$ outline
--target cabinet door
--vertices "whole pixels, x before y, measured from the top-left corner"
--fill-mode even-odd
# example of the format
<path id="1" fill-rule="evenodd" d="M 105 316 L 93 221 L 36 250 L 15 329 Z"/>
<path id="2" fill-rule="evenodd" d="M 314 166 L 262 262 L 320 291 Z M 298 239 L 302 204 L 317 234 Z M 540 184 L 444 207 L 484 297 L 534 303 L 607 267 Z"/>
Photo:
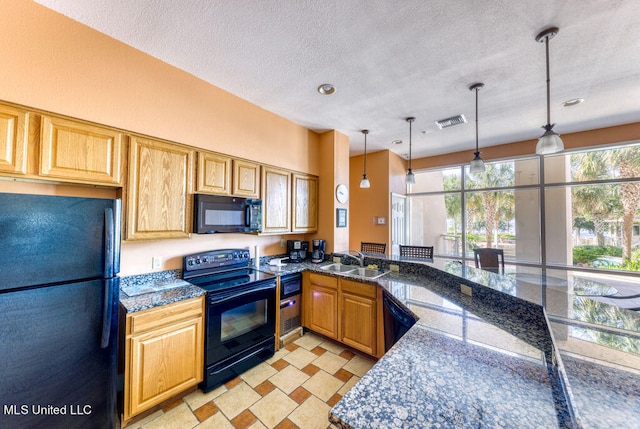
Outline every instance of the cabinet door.
<path id="1" fill-rule="evenodd" d="M 260 166 L 259 164 L 243 160 L 233 160 L 233 195 L 254 198 L 258 198 L 260 194 Z"/>
<path id="2" fill-rule="evenodd" d="M 340 341 L 347 345 L 355 348 L 371 355 L 376 355 L 377 350 L 376 345 L 376 337 L 377 333 L 376 324 L 376 301 L 373 299 L 356 295 L 349 293 L 342 292 L 340 296 L 340 312 L 342 319 Z"/>
<path id="3" fill-rule="evenodd" d="M 110 129 L 55 117 L 43 116 L 41 126 L 40 175 L 71 182 L 103 184 L 118 186 L 122 184 L 121 179 L 121 160 L 124 137 L 123 133 Z"/>
<path id="4" fill-rule="evenodd" d="M 192 183 L 194 151 L 179 145 L 149 140 L 134 135 L 131 141 L 128 186 L 126 240 L 187 237 L 191 227 L 192 201 Z"/>
<path id="5" fill-rule="evenodd" d="M 212 193 L 222 195 L 231 195 L 231 158 L 229 157 L 209 152 L 198 152 L 197 185 L 196 192 Z"/>
<path id="6" fill-rule="evenodd" d="M 306 272 L 303 275 L 303 322 L 305 327 L 318 333 L 334 339 L 338 339 L 338 319 L 337 315 L 338 305 L 338 299 L 337 278 Z"/>
<path id="7" fill-rule="evenodd" d="M 0 105 L 0 172 L 26 174 L 27 170 L 27 152 L 29 113 L 19 109 L 4 105 Z"/>
<path id="8" fill-rule="evenodd" d="M 292 232 L 312 232 L 317 231 L 318 211 L 318 177 L 295 173 L 293 176 L 293 217 Z"/>
<path id="9" fill-rule="evenodd" d="M 337 316 L 337 307 L 338 303 L 337 298 L 338 295 L 337 290 L 328 289 L 320 286 L 312 285 L 309 290 L 307 298 L 310 302 L 307 308 L 309 310 L 308 319 L 308 328 L 318 333 L 334 339 L 338 339 Z"/>
<path id="10" fill-rule="evenodd" d="M 262 167 L 262 174 L 263 223 L 263 232 L 290 232 L 291 228 L 290 205 L 290 195 L 291 172 L 271 167 Z"/>
<path id="11" fill-rule="evenodd" d="M 203 377 L 203 322 L 201 316 L 166 328 L 152 331 L 146 334 L 131 337 L 129 341 L 130 357 L 129 411 L 125 418 L 135 415 L 199 383 Z"/>

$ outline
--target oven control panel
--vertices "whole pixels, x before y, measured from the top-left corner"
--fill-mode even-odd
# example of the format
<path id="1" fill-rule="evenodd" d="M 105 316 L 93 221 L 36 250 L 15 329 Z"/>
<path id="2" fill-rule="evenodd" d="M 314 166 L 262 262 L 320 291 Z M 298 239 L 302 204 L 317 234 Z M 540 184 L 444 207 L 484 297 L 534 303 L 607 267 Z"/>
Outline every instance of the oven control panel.
<path id="1" fill-rule="evenodd" d="M 198 253 L 185 256 L 183 262 L 183 271 L 193 271 L 207 269 L 218 268 L 239 265 L 247 265 L 250 260 L 250 252 L 246 249 L 227 249 L 223 250 L 216 250 Z"/>

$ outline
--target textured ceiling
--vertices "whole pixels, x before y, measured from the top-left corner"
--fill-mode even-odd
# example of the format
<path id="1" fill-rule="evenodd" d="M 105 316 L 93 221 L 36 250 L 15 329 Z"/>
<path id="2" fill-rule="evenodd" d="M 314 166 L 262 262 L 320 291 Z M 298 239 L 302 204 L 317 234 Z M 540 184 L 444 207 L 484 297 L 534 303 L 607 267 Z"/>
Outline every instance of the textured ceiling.
<path id="1" fill-rule="evenodd" d="M 470 84 L 481 81 L 486 85 L 479 93 L 479 147 L 537 138 L 546 122 L 545 59 L 544 44 L 535 41 L 535 36 L 550 25 L 561 28 L 557 36 L 550 41 L 551 75 L 551 118 L 560 134 L 640 121 L 640 0 L 527 0 L 402 0 L 217 0 L 36 0 L 42 4 L 279 115 L 315 131 L 337 130 L 351 137 L 351 155 L 363 152 L 363 129 L 371 129 L 367 142 L 369 150 L 389 149 L 405 157 L 408 152 L 409 129 L 404 117 L 416 116 L 413 126 L 413 157 L 420 157 L 469 149 L 471 160 L 475 142 L 475 93 L 468 90 Z M 464 113 L 469 123 L 439 131 L 433 121 Z M 321 83 L 333 83 L 338 89 L 333 96 L 322 96 L 315 91 Z M 561 102 L 580 97 L 586 101 L 573 107 L 563 107 Z M 390 143 L 397 139 L 405 141 L 400 146 Z"/>

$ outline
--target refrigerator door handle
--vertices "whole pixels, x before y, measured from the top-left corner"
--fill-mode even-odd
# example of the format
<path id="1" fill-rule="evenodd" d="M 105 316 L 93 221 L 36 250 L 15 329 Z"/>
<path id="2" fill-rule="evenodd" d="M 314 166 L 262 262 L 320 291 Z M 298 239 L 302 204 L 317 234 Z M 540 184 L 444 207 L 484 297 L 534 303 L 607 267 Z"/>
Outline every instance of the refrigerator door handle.
<path id="1" fill-rule="evenodd" d="M 113 269 L 114 247 L 114 221 L 113 210 L 110 208 L 106 208 L 104 214 L 104 276 L 106 279 L 104 283 L 103 315 L 102 322 L 101 348 L 107 348 L 110 342 L 111 320 L 113 308 L 112 301 L 112 292 L 114 271 Z"/>
<path id="2" fill-rule="evenodd" d="M 102 327 L 101 342 L 100 347 L 104 349 L 108 348 L 110 341 L 111 321 L 113 308 L 111 296 L 112 292 L 112 288 L 114 283 L 113 279 L 107 279 L 103 281 L 104 285 L 104 301 L 103 310 Z"/>
<path id="3" fill-rule="evenodd" d="M 115 239 L 114 234 L 114 221 L 113 210 L 110 208 L 106 208 L 104 215 L 104 226 L 105 224 L 104 233 L 104 272 L 103 276 L 106 278 L 110 278 L 114 276 L 114 269 L 113 264 Z"/>

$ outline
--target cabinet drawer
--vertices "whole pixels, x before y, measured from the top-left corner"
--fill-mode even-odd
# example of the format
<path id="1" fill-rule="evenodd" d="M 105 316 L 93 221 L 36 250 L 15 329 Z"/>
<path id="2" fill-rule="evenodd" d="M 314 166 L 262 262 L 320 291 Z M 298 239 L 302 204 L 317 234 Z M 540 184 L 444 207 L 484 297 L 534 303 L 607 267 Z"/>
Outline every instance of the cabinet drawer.
<path id="1" fill-rule="evenodd" d="M 309 277 L 310 283 L 335 289 L 337 289 L 337 285 L 338 279 L 334 277 L 327 276 L 313 273 L 309 273 Z"/>
<path id="2" fill-rule="evenodd" d="M 203 297 L 198 297 L 183 301 L 137 312 L 129 316 L 129 320 L 127 332 L 128 335 L 141 333 L 167 325 L 170 325 L 182 320 L 197 317 L 203 313 Z"/>
<path id="3" fill-rule="evenodd" d="M 370 284 L 358 282 L 347 280 L 342 279 L 340 283 L 341 285 L 341 291 L 350 293 L 361 296 L 370 298 L 375 299 L 377 294 L 377 286 Z"/>

